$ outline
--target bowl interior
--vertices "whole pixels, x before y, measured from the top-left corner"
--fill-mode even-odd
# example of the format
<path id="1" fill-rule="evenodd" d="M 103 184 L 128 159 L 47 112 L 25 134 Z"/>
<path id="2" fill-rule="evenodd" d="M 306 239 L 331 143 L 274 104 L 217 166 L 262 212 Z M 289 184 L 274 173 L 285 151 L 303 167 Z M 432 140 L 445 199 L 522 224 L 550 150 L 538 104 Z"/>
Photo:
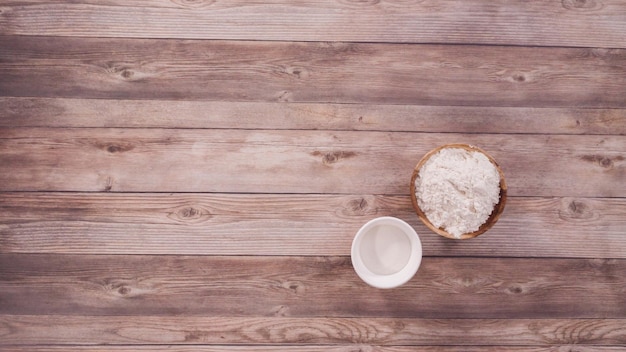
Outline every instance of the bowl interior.
<path id="1" fill-rule="evenodd" d="M 412 204 L 420 220 L 430 229 L 441 236 L 452 239 L 468 239 L 476 237 L 490 229 L 496 223 L 503 211 L 506 202 L 507 194 L 507 188 L 503 171 L 494 159 L 487 153 L 478 147 L 466 144 L 446 144 L 432 150 L 422 157 L 414 169 L 411 177 L 410 190 Z M 436 227 L 430 222 L 424 213 L 420 208 L 415 193 L 415 181 L 421 168 L 432 155 L 445 148 L 458 148 L 470 151 L 477 151 L 484 154 L 496 168 L 500 176 L 500 197 L 499 201 L 494 207 L 494 209 L 484 224 L 477 230 L 473 232 L 463 234 L 460 238 L 455 237 L 443 229 Z"/>
<path id="2" fill-rule="evenodd" d="M 392 217 L 379 217 L 369 221 L 359 229 L 353 240 L 351 251 L 351 259 L 354 269 L 359 277 L 369 285 L 379 288 L 392 288 L 402 285 L 412 278 L 420 266 L 422 255 L 422 246 L 418 235 L 409 224 L 400 219 Z M 403 256 L 401 252 L 405 252 L 403 260 L 395 257 L 399 255 Z M 400 259 L 400 262 L 396 263 L 396 259 Z"/>

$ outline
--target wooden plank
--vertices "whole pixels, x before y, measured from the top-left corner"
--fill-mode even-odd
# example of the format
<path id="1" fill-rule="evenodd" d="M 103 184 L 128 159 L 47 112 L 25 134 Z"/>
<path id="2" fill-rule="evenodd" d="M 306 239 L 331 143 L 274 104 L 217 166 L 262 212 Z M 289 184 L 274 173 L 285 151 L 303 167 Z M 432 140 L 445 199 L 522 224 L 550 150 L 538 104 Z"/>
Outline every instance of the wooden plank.
<path id="1" fill-rule="evenodd" d="M 117 0 L 103 1 L 59 2 L 32 0 L 28 1 L 14 1 L 3 6 L 0 15 L 0 35 L 27 35 L 166 38 L 231 39 L 317 41 L 441 43 L 466 44 L 470 43 L 548 46 L 626 47 L 626 5 L 620 0 L 587 1 L 557 0 L 534 2 L 498 0 L 487 2 L 476 0 L 424 1 L 375 1 L 355 2 L 351 1 L 313 0 L 295 2 L 284 0 L 266 2 L 248 1 L 121 1 Z"/>
<path id="2" fill-rule="evenodd" d="M 623 185 L 626 162 L 626 139 L 622 136 L 510 135 L 406 133 L 331 131 L 297 131 L 129 129 L 74 129 L 0 128 L 0 191 L 70 191 L 292 193 L 407 194 L 412 170 L 426 152 L 442 144 L 460 142 L 477 145 L 490 152 L 503 168 L 511 196 L 626 197 L 626 189 Z"/>
<path id="3" fill-rule="evenodd" d="M 231 257 L 197 256 L 53 255 L 3 254 L 0 258 L 0 314 L 49 315 L 210 316 L 269 317 L 274 316 L 309 317 L 328 317 L 461 318 L 511 319 L 518 322 L 528 319 L 553 318 L 608 318 L 621 319 L 626 316 L 626 260 L 518 258 L 469 258 L 425 257 L 415 277 L 402 287 L 394 290 L 382 290 L 369 287 L 358 278 L 351 265 L 349 257 L 281 257 L 235 256 Z"/>
<path id="4" fill-rule="evenodd" d="M 252 129 L 360 130 L 379 131 L 482 133 L 601 134 L 626 135 L 626 109 L 535 108 L 398 105 L 249 102 L 150 100 L 128 100 L 0 97 L 0 127 L 49 127 L 188 128 Z"/>
<path id="5" fill-rule="evenodd" d="M 0 253 L 154 254 L 201 255 L 349 255 L 351 242 L 357 230 L 367 221 L 377 216 L 395 216 L 407 221 L 420 235 L 425 256 L 477 256 L 626 258 L 626 198 L 538 198 L 510 197 L 504 214 L 494 228 L 478 238 L 460 243 L 435 235 L 419 221 L 413 210 L 408 196 L 342 195 L 165 194 L 19 193 L 1 193 L 0 198 Z"/>
<path id="6" fill-rule="evenodd" d="M 111 345 L 101 346 L 80 346 L 72 345 L 70 350 L 81 352 L 109 352 L 161 351 L 176 352 L 195 352 L 200 351 L 207 352 L 230 351 L 268 351 L 325 352 L 404 352 L 415 351 L 415 346 L 387 346 L 355 344 L 347 345 L 290 345 L 286 346 L 278 345 L 250 345 L 246 346 L 238 345 L 152 345 L 144 346 L 140 345 L 122 346 Z M 624 348 L 617 346 L 581 345 L 570 345 L 526 346 L 462 346 L 462 352 L 499 352 L 504 350 L 512 352 L 563 352 L 567 351 L 576 352 L 622 352 Z M 68 345 L 52 345 L 48 346 L 34 345 L 12 345 L 10 346 L 2 346 L 4 352 L 45 352 L 68 351 Z M 419 346 L 419 351 L 430 352 L 459 352 L 459 346 Z"/>
<path id="7" fill-rule="evenodd" d="M 0 96 L 43 97 L 202 100 L 313 102 L 488 106 L 626 108 L 626 49 L 548 48 L 484 46 L 409 45 L 379 44 L 201 41 L 101 38 L 65 38 L 0 36 Z"/>
<path id="8" fill-rule="evenodd" d="M 492 320 L 471 319 L 449 320 L 445 319 L 357 318 L 286 318 L 282 317 L 264 318 L 202 317 L 144 317 L 40 316 L 13 316 L 2 315 L 0 319 L 0 326 L 4 327 L 3 340 L 5 344 L 126 344 L 130 345 L 159 344 L 218 345 L 229 344 L 253 346 L 275 344 L 311 345 L 316 344 L 348 344 L 394 346 L 449 346 L 441 349 L 436 348 L 424 350 L 450 351 L 453 346 L 458 351 L 461 346 L 463 351 L 493 351 L 493 348 L 477 347 L 464 347 L 473 345 L 494 346 L 507 346 L 505 350 L 520 351 L 546 351 L 546 347 L 537 349 L 536 345 L 551 346 L 555 348 L 561 345 L 576 346 L 576 351 L 587 351 L 585 344 L 612 347 L 626 343 L 626 319 L 536 319 L 524 320 L 498 319 Z M 406 348 L 392 349 L 385 348 L 380 351 L 406 351 Z M 520 347 L 525 345 L 535 345 L 532 349 Z M 190 349 L 180 346 L 182 352 Z M 352 345 L 352 351 L 360 346 Z"/>

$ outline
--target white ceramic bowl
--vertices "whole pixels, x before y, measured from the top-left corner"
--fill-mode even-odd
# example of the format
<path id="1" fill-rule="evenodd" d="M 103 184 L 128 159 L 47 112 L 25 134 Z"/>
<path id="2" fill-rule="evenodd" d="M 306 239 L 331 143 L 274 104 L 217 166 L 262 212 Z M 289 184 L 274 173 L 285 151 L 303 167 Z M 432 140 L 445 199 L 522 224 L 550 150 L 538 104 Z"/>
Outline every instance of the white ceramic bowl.
<path id="1" fill-rule="evenodd" d="M 418 235 L 412 227 L 402 220 L 394 217 L 380 217 L 371 220 L 361 227 L 353 239 L 351 251 L 352 264 L 358 276 L 369 285 L 379 288 L 392 288 L 400 286 L 409 281 L 416 273 L 421 263 L 422 255 L 422 246 Z"/>

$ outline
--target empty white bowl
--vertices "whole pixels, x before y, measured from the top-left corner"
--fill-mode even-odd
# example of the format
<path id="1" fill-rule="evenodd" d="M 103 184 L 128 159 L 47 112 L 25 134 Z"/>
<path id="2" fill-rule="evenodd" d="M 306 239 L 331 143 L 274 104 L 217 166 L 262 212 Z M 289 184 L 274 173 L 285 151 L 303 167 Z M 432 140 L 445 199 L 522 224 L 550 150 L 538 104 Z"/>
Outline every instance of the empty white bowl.
<path id="1" fill-rule="evenodd" d="M 409 281 L 416 273 L 421 263 L 422 255 L 422 246 L 418 235 L 412 227 L 402 220 L 394 217 L 380 217 L 371 220 L 361 227 L 353 239 L 351 250 L 352 264 L 358 276 L 369 285 L 379 288 L 392 288 L 400 286 Z"/>

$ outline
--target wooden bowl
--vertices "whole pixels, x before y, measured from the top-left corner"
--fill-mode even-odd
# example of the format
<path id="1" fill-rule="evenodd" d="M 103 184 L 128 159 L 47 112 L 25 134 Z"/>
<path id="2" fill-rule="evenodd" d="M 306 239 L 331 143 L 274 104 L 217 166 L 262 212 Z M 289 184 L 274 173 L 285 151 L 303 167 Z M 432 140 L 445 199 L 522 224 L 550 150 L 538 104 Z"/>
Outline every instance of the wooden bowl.
<path id="1" fill-rule="evenodd" d="M 496 223 L 503 211 L 505 206 L 507 195 L 507 188 L 503 171 L 494 159 L 484 151 L 478 147 L 466 144 L 446 144 L 430 151 L 420 160 L 413 171 L 411 179 L 410 188 L 412 204 L 420 220 L 430 229 L 441 236 L 452 239 L 468 239 L 476 237 L 482 234 L 491 228 Z M 478 151 L 486 156 L 496 168 L 500 176 L 500 197 L 499 201 L 494 207 L 494 209 L 484 224 L 481 225 L 479 229 L 473 232 L 463 234 L 460 238 L 455 237 L 441 228 L 435 227 L 428 219 L 424 213 L 420 208 L 418 204 L 415 192 L 415 181 L 421 168 L 430 157 L 439 151 L 445 148 L 458 148 L 470 151 Z"/>

